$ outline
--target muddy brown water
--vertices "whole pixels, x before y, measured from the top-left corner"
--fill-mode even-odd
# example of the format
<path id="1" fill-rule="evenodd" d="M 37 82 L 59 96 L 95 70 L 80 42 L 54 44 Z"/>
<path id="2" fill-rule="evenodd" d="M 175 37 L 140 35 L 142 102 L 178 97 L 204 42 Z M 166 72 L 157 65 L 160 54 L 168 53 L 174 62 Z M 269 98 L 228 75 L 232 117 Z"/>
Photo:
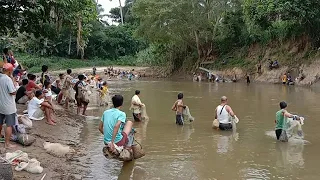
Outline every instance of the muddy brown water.
<path id="1" fill-rule="evenodd" d="M 226 180 L 259 179 L 292 179 L 315 180 L 320 178 L 320 171 L 318 171 L 319 159 L 319 138 L 320 96 L 316 90 L 300 87 L 264 84 L 252 84 L 248 86 L 243 83 L 205 83 L 162 81 L 130 81 L 126 82 L 111 82 L 112 92 L 124 95 L 125 101 L 123 109 L 127 114 L 128 118 L 133 118 L 129 108 L 131 97 L 136 89 L 141 90 L 141 99 L 147 106 L 147 111 L 150 118 L 149 122 L 135 123 L 137 132 L 136 139 L 141 142 L 146 152 L 146 156 L 134 162 L 127 163 L 106 159 L 102 154 L 103 138 L 98 129 L 99 120 L 89 120 L 82 134 L 83 142 L 87 146 L 91 175 L 91 179 L 124 179 L 145 180 L 162 179 L 166 180 L 187 179 L 195 180 L 210 179 Z M 273 137 L 268 135 L 273 133 L 275 113 L 278 109 L 278 103 L 282 100 L 288 101 L 288 111 L 305 116 L 306 122 L 303 128 L 307 142 L 301 143 L 277 143 Z M 237 127 L 237 133 L 216 131 L 211 128 L 215 108 L 219 103 L 219 98 L 223 95 L 228 95 L 229 103 L 241 121 Z M 181 127 L 176 126 L 174 112 L 171 111 L 171 107 L 175 100 L 178 92 L 184 92 L 184 103 L 190 107 L 191 113 L 195 118 L 195 123 Z M 93 116 L 101 116 L 105 108 L 93 109 L 87 112 Z"/>

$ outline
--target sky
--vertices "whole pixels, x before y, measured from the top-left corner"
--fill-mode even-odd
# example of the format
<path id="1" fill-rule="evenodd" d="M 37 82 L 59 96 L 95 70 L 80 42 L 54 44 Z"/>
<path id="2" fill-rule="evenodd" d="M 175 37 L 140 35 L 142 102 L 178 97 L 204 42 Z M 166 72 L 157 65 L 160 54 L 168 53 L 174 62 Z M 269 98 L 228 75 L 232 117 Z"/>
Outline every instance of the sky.
<path id="1" fill-rule="evenodd" d="M 101 4 L 104 9 L 104 13 L 107 14 L 108 14 L 111 9 L 111 8 L 118 7 L 119 7 L 119 0 L 111 0 L 113 1 L 107 0 L 98 0 L 98 3 Z M 121 0 L 122 6 L 124 6 L 125 2 L 125 0 Z M 107 20 L 110 24 L 112 23 L 111 20 Z"/>

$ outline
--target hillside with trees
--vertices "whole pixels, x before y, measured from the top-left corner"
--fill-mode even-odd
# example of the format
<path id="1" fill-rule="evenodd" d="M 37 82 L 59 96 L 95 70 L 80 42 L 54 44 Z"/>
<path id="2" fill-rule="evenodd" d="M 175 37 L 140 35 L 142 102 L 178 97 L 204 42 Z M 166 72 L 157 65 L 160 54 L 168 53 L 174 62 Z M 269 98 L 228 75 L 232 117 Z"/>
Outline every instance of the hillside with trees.
<path id="1" fill-rule="evenodd" d="M 212 61 L 214 68 L 222 68 L 221 61 L 226 62 L 226 67 L 236 67 L 253 68 L 257 62 L 267 63 L 268 58 L 278 59 L 282 64 L 303 64 L 318 56 L 318 49 L 320 45 L 320 2 L 311 0 L 187 0 L 126 0 L 125 4 L 117 8 L 112 8 L 108 15 L 99 4 L 92 0 L 33 0 L 15 1 L 5 0 L 0 2 L 1 12 L 0 19 L 1 46 L 9 46 L 16 51 L 43 57 L 52 56 L 93 60 L 117 62 L 130 62 L 134 65 L 159 65 L 166 66 L 171 72 L 182 69 L 189 71 L 198 67 L 201 62 Z M 106 17 L 111 19 L 116 25 L 111 25 L 104 21 Z"/>

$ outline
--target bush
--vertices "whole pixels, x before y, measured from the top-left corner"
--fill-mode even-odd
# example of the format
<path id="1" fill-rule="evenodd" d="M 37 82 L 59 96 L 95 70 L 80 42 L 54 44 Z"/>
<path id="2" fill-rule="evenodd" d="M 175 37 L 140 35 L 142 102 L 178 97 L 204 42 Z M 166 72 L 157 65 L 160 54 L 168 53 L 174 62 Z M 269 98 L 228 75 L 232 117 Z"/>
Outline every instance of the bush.
<path id="1" fill-rule="evenodd" d="M 27 54 L 16 54 L 16 58 L 23 66 L 24 67 L 28 68 L 28 71 L 33 73 L 40 72 L 41 72 L 41 66 L 43 65 L 47 65 L 50 69 L 51 70 L 55 71 L 56 70 L 64 70 L 69 68 L 73 69 L 76 68 L 91 67 L 96 66 L 96 67 L 100 66 L 121 65 L 126 65 L 133 66 L 136 64 L 135 59 L 133 56 L 126 56 L 114 61 L 97 58 L 83 60 L 75 59 L 70 59 L 52 56 L 53 57 L 43 57 Z"/>

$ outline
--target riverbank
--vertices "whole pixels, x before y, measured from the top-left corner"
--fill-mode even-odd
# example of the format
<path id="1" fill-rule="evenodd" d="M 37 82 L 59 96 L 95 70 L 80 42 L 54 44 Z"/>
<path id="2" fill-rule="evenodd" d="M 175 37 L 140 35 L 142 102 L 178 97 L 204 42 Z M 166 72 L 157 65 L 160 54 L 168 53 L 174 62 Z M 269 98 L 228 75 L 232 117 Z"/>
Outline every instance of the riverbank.
<path id="1" fill-rule="evenodd" d="M 44 169 L 42 174 L 32 174 L 25 171 L 18 172 L 13 169 L 14 179 L 19 180 L 36 179 L 40 179 L 45 173 L 46 175 L 45 179 L 80 179 L 85 176 L 88 172 L 85 162 L 82 162 L 78 159 L 86 155 L 86 151 L 84 145 L 80 143 L 80 136 L 83 127 L 86 122 L 84 117 L 76 115 L 72 112 L 66 111 L 61 106 L 56 106 L 56 111 L 55 118 L 56 116 L 57 125 L 55 126 L 46 125 L 45 120 L 39 121 L 33 121 L 33 125 L 32 129 L 27 133 L 37 139 L 31 146 L 25 147 L 19 145 L 14 149 L 7 150 L 7 152 L 12 152 L 16 150 L 20 150 L 24 152 L 28 153 L 29 158 L 35 158 L 40 161 L 41 165 Z M 43 142 L 59 143 L 70 146 L 71 148 L 75 150 L 75 154 L 70 154 L 65 157 L 56 157 L 46 152 L 43 146 Z M 23 110 L 26 110 L 27 106 L 25 105 L 17 105 L 18 114 L 22 114 Z"/>
<path id="2" fill-rule="evenodd" d="M 218 70 L 209 70 L 212 74 L 220 76 L 230 80 L 235 76 L 236 76 L 238 81 L 244 81 L 246 80 L 246 76 L 249 75 L 251 80 L 251 81 L 256 82 L 267 83 L 278 84 L 282 83 L 282 76 L 286 73 L 290 73 L 293 79 L 299 77 L 299 72 L 302 71 L 303 73 L 304 79 L 302 80 L 295 81 L 295 85 L 304 86 L 314 86 L 320 79 L 320 60 L 317 60 L 308 65 L 304 64 L 298 67 L 282 66 L 281 67 L 277 69 L 269 70 L 266 66 L 262 68 L 261 73 L 258 73 L 258 70 L 254 71 L 249 71 L 248 69 L 235 67 L 236 68 L 232 68 L 216 71 Z M 199 72 L 204 72 L 200 70 Z"/>

